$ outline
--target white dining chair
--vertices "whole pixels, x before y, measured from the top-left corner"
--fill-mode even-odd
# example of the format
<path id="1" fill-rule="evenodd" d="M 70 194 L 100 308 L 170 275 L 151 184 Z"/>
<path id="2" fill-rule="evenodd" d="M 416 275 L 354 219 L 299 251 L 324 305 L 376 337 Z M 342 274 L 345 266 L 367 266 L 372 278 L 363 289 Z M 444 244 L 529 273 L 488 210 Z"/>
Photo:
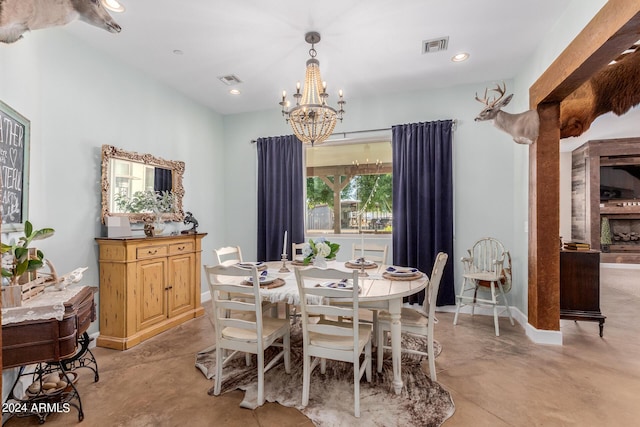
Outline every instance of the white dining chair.
<path id="1" fill-rule="evenodd" d="M 250 273 L 252 285 L 244 285 L 239 283 L 237 278 L 249 274 L 246 269 L 233 266 L 216 265 L 204 267 L 211 294 L 216 340 L 216 372 L 214 390 L 214 395 L 219 395 L 221 391 L 223 366 L 230 360 L 241 353 L 257 355 L 258 385 L 258 405 L 264 404 L 264 374 L 283 358 L 286 373 L 290 373 L 290 322 L 288 318 L 277 318 L 264 315 L 260 294 L 259 274 L 256 267 L 252 267 Z M 282 347 L 281 351 L 265 366 L 264 352 L 269 346 Z M 226 355 L 227 350 L 232 350 L 230 354 Z M 228 278 L 236 278 L 235 281 Z M 241 295 L 241 299 L 235 298 Z"/>
<path id="2" fill-rule="evenodd" d="M 353 363 L 354 397 L 354 415 L 360 418 L 360 380 L 365 373 L 366 380 L 371 383 L 371 325 L 358 323 L 359 294 L 358 275 L 357 271 L 347 272 L 331 269 L 321 269 L 313 267 L 306 269 L 294 268 L 301 302 L 303 335 L 303 350 L 304 354 L 302 406 L 307 406 L 309 401 L 311 373 L 319 363 L 322 375 L 326 372 L 326 359 Z M 338 306 L 330 305 L 333 299 L 349 299 L 351 304 Z M 327 281 L 334 284 L 346 283 L 351 289 L 328 287 Z M 326 318 L 349 317 L 353 321 L 345 322 L 330 320 Z M 311 318 L 312 315 L 326 316 L 324 319 Z M 360 356 L 364 352 L 364 361 L 360 364 Z"/>
<path id="3" fill-rule="evenodd" d="M 437 381 L 435 366 L 434 341 L 434 326 L 437 321 L 435 314 L 436 301 L 444 268 L 448 258 L 447 253 L 439 252 L 436 257 L 432 270 L 424 301 L 420 309 L 416 309 L 402 306 L 400 319 L 402 332 L 426 337 L 427 341 L 427 352 L 405 348 L 401 348 L 402 352 L 421 355 L 428 357 L 430 375 L 431 381 Z M 391 331 L 391 317 L 389 311 L 380 311 L 378 314 L 377 347 L 377 371 L 382 372 L 384 350 L 390 350 L 391 346 L 387 344 L 386 334 Z"/>
<path id="4" fill-rule="evenodd" d="M 228 266 L 243 262 L 241 250 L 239 246 L 226 246 L 228 247 L 223 247 L 213 250 L 217 258 L 218 264 L 224 265 Z"/>
<path id="5" fill-rule="evenodd" d="M 379 264 L 387 264 L 388 245 L 375 244 L 371 243 L 364 243 L 360 242 L 352 244 L 352 259 L 357 259 L 364 256 L 367 261 L 371 261 L 375 262 Z"/>
<path id="6" fill-rule="evenodd" d="M 471 305 L 472 309 L 471 313 L 473 316 L 476 306 L 488 306 L 493 308 L 495 335 L 499 337 L 499 317 L 498 306 L 503 304 L 503 311 L 507 312 L 511 325 L 514 326 L 514 320 L 509 305 L 507 294 L 511 289 L 512 285 L 511 264 L 511 256 L 500 241 L 494 238 L 486 237 L 475 242 L 472 248 L 468 250 L 468 256 L 461 259 L 464 268 L 463 273 L 463 282 L 460 292 L 456 297 L 456 309 L 453 324 L 457 324 L 460 309 L 465 305 Z"/>
<path id="7" fill-rule="evenodd" d="M 297 259 L 295 258 L 301 258 L 305 256 L 301 253 L 305 245 L 305 241 L 300 243 L 292 243 L 291 248 L 291 260 L 293 261 Z"/>

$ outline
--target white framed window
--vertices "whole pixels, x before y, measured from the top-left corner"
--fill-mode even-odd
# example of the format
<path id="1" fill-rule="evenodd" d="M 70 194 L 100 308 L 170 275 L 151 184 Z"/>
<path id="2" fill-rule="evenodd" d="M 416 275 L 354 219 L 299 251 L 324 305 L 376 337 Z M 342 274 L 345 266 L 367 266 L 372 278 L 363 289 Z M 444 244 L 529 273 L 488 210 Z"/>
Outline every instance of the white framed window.
<path id="1" fill-rule="evenodd" d="M 306 191 L 305 195 L 306 205 L 305 229 L 307 235 L 330 234 L 390 234 L 392 214 L 392 154 L 390 137 L 373 139 L 346 141 L 330 141 L 314 147 L 307 146 L 305 150 Z"/>

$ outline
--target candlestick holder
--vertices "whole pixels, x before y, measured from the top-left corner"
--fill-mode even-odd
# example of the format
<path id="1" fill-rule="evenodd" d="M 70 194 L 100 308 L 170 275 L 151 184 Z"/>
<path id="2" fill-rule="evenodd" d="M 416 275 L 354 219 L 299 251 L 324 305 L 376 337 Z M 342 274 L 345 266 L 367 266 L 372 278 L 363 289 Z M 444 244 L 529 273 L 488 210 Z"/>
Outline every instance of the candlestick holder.
<path id="1" fill-rule="evenodd" d="M 358 274 L 359 277 L 368 277 L 369 275 L 365 270 L 365 259 L 366 258 L 362 257 L 357 260 L 360 262 L 360 270 Z"/>
<path id="2" fill-rule="evenodd" d="M 286 267 L 287 256 L 283 253 L 281 256 L 282 263 L 282 267 L 279 270 L 280 273 L 286 273 L 291 271 Z"/>

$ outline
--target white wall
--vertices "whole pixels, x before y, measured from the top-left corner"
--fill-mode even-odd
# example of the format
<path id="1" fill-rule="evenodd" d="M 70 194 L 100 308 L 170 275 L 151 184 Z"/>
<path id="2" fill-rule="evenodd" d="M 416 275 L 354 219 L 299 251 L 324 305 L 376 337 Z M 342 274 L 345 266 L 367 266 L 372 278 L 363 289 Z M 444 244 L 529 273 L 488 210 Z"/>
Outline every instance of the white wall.
<path id="1" fill-rule="evenodd" d="M 458 278 L 462 272 L 458 260 L 477 239 L 486 236 L 498 237 L 509 248 L 514 247 L 516 240 L 527 239 L 521 227 L 515 227 L 512 209 L 517 192 L 512 179 L 515 166 L 512 160 L 516 151 L 527 151 L 526 147 L 515 144 L 508 135 L 494 128 L 491 124 L 472 121 L 482 106 L 474 100 L 474 94 L 493 82 L 428 91 L 406 93 L 363 99 L 348 99 L 348 109 L 343 123 L 337 126 L 336 132 L 385 128 L 398 124 L 456 118 L 458 124 L 453 136 L 454 192 L 454 254 L 449 254 Z M 227 209 L 226 244 L 240 244 L 248 259 L 256 257 L 257 220 L 256 215 L 256 146 L 248 141 L 257 138 L 291 133 L 280 112 L 275 98 L 273 110 L 228 116 L 224 117 L 224 126 L 226 150 L 225 175 L 230 176 L 237 171 L 243 171 L 230 181 L 225 201 Z M 341 236 L 335 239 L 345 247 L 337 259 L 350 258 L 352 239 Z M 526 253 L 513 251 L 514 262 L 526 267 Z M 513 291 L 519 302 L 526 294 L 526 286 L 522 285 Z M 513 235 L 516 228 L 520 231 L 518 236 Z M 507 81 L 509 87 L 513 82 Z"/>
<path id="2" fill-rule="evenodd" d="M 225 211 L 222 207 L 225 185 L 222 165 L 224 161 L 223 124 L 221 116 L 179 94 L 165 85 L 94 50 L 59 29 L 30 32 L 25 39 L 10 45 L 0 44 L 0 98 L 31 121 L 30 205 L 29 218 L 36 228 L 51 227 L 56 230 L 55 236 L 37 243 L 61 275 L 81 266 L 89 266 L 83 282 L 97 286 L 99 282 L 97 248 L 94 238 L 101 235 L 100 211 L 101 199 L 101 146 L 105 144 L 186 163 L 184 208 L 194 213 L 200 224 L 199 230 L 210 234 L 203 239 L 203 261 L 212 262 L 212 249 L 222 241 Z M 96 321 L 91 327 L 91 332 L 99 329 Z M 13 237 L 2 234 L 3 241 Z"/>

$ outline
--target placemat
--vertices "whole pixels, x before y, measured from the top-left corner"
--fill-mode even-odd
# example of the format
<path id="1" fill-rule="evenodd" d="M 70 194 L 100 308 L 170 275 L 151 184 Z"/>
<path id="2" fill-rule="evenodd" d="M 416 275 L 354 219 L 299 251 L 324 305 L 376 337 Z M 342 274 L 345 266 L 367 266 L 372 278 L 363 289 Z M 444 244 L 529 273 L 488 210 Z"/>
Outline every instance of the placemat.
<path id="1" fill-rule="evenodd" d="M 262 289 L 270 289 L 280 287 L 284 285 L 285 281 L 284 280 L 280 278 L 276 278 L 273 282 L 269 283 L 270 284 L 260 285 L 261 290 Z M 240 284 L 247 286 L 253 286 L 251 282 L 245 280 Z"/>
<path id="2" fill-rule="evenodd" d="M 385 278 L 389 280 L 396 281 L 409 281 L 419 279 L 423 276 L 423 273 L 419 272 L 415 273 L 414 275 L 408 276 L 394 276 L 390 274 L 387 272 L 383 272 L 382 275 Z"/>
<path id="3" fill-rule="evenodd" d="M 296 260 L 291 261 L 292 266 L 293 265 L 300 266 L 305 266 L 304 261 Z M 305 265 L 312 265 L 312 262 L 308 262 L 310 263 Z"/>
<path id="4" fill-rule="evenodd" d="M 358 269 L 362 268 L 362 265 L 360 264 L 354 264 L 350 262 L 345 262 L 345 267 L 349 268 Z M 367 264 L 364 265 L 364 269 L 373 269 L 378 268 L 378 264 L 375 263 L 367 265 Z"/>

